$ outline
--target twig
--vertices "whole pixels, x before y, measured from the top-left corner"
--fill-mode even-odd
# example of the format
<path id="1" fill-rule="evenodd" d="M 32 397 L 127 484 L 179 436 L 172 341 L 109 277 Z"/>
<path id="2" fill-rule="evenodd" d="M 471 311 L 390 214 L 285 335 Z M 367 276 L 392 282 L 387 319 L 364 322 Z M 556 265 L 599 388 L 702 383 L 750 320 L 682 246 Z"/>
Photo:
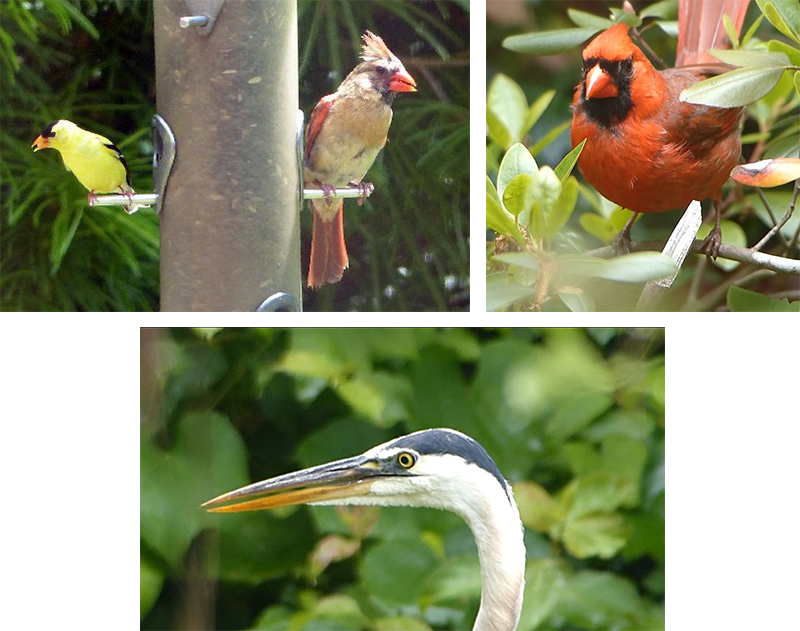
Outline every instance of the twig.
<path id="1" fill-rule="evenodd" d="M 774 228 L 778 223 L 778 222 L 772 209 L 762 189 L 760 188 L 756 188 L 756 191 L 765 207 L 769 215 L 771 220 Z M 788 249 L 789 245 L 787 241 L 783 235 L 778 232 L 780 238 L 784 247 Z M 761 240 L 754 249 L 758 249 L 758 245 L 763 245 Z"/>
<path id="2" fill-rule="evenodd" d="M 800 275 L 800 260 L 786 258 L 759 252 L 752 250 L 724 244 L 720 245 L 719 257 L 726 259 L 754 265 L 759 268 L 789 274 Z M 666 241 L 651 241 L 632 244 L 632 251 L 656 250 L 660 252 Z M 613 256 L 612 246 L 606 246 L 586 253 L 587 255 L 602 258 L 609 258 Z M 696 239 L 692 245 L 692 251 L 699 253 L 702 241 Z"/>
<path id="3" fill-rule="evenodd" d="M 763 278 L 774 276 L 774 271 L 763 269 L 759 269 L 733 278 L 729 279 L 713 289 L 701 299 L 695 302 L 686 304 L 680 309 L 683 311 L 705 311 L 710 308 L 724 298 L 731 286 L 743 287 Z"/>
<path id="4" fill-rule="evenodd" d="M 788 221 L 792 216 L 795 206 L 800 188 L 800 180 L 796 180 L 793 195 L 788 208 L 782 219 L 773 226 L 770 230 L 753 248 L 755 250 L 759 250 L 764 246 L 766 242 L 770 240 L 774 234 L 780 230 Z M 788 249 L 789 244 L 784 241 Z"/>
<path id="5" fill-rule="evenodd" d="M 667 64 L 649 47 L 643 38 L 641 34 L 637 28 L 631 28 L 630 30 L 636 39 L 640 46 L 653 59 L 657 66 L 658 66 L 662 69 L 668 68 Z"/>

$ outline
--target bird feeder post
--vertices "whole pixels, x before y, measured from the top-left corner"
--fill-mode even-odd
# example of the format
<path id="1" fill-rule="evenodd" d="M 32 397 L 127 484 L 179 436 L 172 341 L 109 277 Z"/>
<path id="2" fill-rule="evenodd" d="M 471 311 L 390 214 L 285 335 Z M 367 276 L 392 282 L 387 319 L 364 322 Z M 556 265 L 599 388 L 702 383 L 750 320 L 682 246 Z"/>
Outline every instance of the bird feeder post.
<path id="1" fill-rule="evenodd" d="M 273 303 L 299 309 L 301 296 L 298 176 L 296 145 L 296 119 L 298 107 L 297 19 L 296 0 L 272 0 L 268 2 L 212 2 L 220 10 L 214 21 L 204 21 L 206 32 L 183 18 L 195 16 L 183 0 L 164 0 L 154 4 L 157 93 L 157 111 L 175 135 L 175 159 L 161 200 L 161 308 L 165 311 L 253 311 L 277 293 L 285 299 Z"/>

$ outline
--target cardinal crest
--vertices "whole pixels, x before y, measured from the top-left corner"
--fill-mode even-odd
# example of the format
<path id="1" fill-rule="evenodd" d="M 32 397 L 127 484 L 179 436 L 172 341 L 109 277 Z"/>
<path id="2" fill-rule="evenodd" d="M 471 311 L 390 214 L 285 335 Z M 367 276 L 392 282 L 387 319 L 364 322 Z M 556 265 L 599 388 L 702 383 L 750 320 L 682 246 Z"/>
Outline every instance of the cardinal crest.
<path id="1" fill-rule="evenodd" d="M 361 58 L 367 62 L 372 61 L 376 61 L 393 57 L 393 53 L 388 48 L 380 37 L 374 34 L 367 29 L 362 36 L 363 41 Z"/>

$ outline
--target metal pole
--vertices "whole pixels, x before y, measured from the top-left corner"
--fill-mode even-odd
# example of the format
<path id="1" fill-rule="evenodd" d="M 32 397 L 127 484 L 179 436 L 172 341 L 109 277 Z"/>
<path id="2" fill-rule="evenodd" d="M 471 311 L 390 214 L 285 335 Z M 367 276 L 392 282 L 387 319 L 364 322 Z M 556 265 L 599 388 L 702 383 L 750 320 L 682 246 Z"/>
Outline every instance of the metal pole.
<path id="1" fill-rule="evenodd" d="M 158 111 L 175 134 L 176 154 L 161 206 L 161 308 L 165 311 L 254 311 L 274 294 L 284 293 L 301 300 L 299 236 L 298 175 L 295 138 L 298 101 L 296 0 L 247 1 L 229 0 L 211 22 L 180 20 L 199 14 L 197 1 L 190 10 L 184 0 L 164 0 L 154 3 Z"/>

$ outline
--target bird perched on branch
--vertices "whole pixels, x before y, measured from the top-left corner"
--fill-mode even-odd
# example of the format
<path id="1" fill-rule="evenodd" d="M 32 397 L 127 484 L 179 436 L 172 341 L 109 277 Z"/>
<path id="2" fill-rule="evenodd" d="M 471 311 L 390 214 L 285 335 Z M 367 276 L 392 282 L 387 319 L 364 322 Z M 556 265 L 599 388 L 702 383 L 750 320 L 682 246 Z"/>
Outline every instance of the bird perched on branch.
<path id="1" fill-rule="evenodd" d="M 120 150 L 107 138 L 83 129 L 68 120 L 59 120 L 45 127 L 32 144 L 34 151 L 52 147 L 60 152 L 66 169 L 72 172 L 83 186 L 89 190 L 87 201 L 91 203 L 96 199 L 96 192 L 117 192 L 131 197 L 134 193 L 131 184 L 129 168 Z M 140 206 L 131 204 L 124 207 L 129 214 L 135 212 Z"/>
<path id="2" fill-rule="evenodd" d="M 722 187 L 741 154 L 740 124 L 743 108 L 726 109 L 681 102 L 679 96 L 682 90 L 707 77 L 720 72 L 720 66 L 687 66 L 707 59 L 705 50 L 729 46 L 723 24 L 722 13 L 730 15 L 738 34 L 749 0 L 727 0 L 723 2 L 700 2 L 681 0 L 679 15 L 678 68 L 658 71 L 629 37 L 627 25 L 616 24 L 596 37 L 583 51 L 583 78 L 575 91 L 571 137 L 573 146 L 587 140 L 577 164 L 584 178 L 606 198 L 635 213 L 615 242 L 616 249 L 630 250 L 630 229 L 638 214 L 684 208 L 693 200 L 713 199 L 716 225 L 703 244 L 703 251 L 716 258 L 721 242 L 719 216 Z"/>
<path id="3" fill-rule="evenodd" d="M 306 182 L 317 185 L 327 193 L 327 199 L 310 201 L 313 211 L 313 229 L 308 281 L 308 286 L 314 288 L 339 281 L 348 262 L 343 230 L 343 199 L 332 199 L 330 195 L 335 187 L 359 186 L 364 194 L 360 204 L 373 185 L 361 181 L 387 140 L 387 134 L 392 118 L 391 105 L 397 92 L 416 92 L 416 83 L 400 61 L 388 48 L 380 37 L 367 30 L 363 36 L 362 61 L 344 80 L 335 93 L 322 98 L 313 110 L 306 130 L 304 160 L 304 175 Z"/>

